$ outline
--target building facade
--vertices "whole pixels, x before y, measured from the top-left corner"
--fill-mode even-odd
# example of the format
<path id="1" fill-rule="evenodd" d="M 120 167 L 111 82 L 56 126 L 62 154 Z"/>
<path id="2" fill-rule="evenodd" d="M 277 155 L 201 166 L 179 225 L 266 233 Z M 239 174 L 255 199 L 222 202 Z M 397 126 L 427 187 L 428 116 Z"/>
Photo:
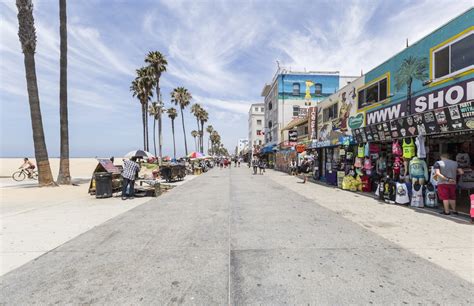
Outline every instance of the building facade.
<path id="1" fill-rule="evenodd" d="M 258 103 L 256 104 L 252 104 L 249 110 L 248 123 L 248 143 L 249 151 L 254 152 L 252 151 L 259 150 L 263 146 L 264 142 L 264 121 L 265 103 Z"/>
<path id="2" fill-rule="evenodd" d="M 247 138 L 243 138 L 238 140 L 237 151 L 237 156 L 240 156 L 244 154 L 248 149 L 249 140 Z"/>

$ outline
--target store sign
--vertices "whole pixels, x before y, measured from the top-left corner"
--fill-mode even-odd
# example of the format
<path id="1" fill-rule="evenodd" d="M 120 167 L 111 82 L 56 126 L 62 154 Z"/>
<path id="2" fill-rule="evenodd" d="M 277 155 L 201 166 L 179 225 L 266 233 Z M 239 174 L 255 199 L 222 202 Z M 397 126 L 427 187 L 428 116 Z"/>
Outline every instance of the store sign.
<path id="1" fill-rule="evenodd" d="M 355 116 L 353 116 L 349 117 L 349 126 L 351 129 L 355 129 L 360 127 L 363 125 L 364 119 L 364 115 L 361 113 L 360 113 Z"/>
<path id="2" fill-rule="evenodd" d="M 411 113 L 420 113 L 445 107 L 450 105 L 454 105 L 474 99 L 474 79 L 471 79 L 447 86 L 412 98 L 411 103 Z M 404 117 L 408 114 L 406 107 L 406 101 L 403 102 L 372 111 L 368 111 L 366 114 L 366 124 L 367 126 Z"/>
<path id="3" fill-rule="evenodd" d="M 281 145 L 281 147 L 293 147 L 298 143 L 296 142 L 284 141 Z"/>
<path id="4" fill-rule="evenodd" d="M 301 153 L 305 151 L 306 150 L 306 146 L 303 144 L 298 144 L 300 145 L 296 145 L 296 149 L 297 153 Z"/>
<path id="5" fill-rule="evenodd" d="M 289 130 L 288 132 L 289 142 L 296 142 L 298 137 L 298 133 L 296 129 L 294 130 Z"/>
<path id="6" fill-rule="evenodd" d="M 317 108 L 315 107 L 310 107 L 309 110 L 309 131 L 310 139 L 316 139 L 317 137 Z"/>
<path id="7" fill-rule="evenodd" d="M 433 134 L 451 132 L 474 129 L 474 101 L 469 101 L 422 113 L 417 113 L 412 115 L 381 123 L 376 124 L 353 130 L 353 135 L 357 142 L 389 141 L 394 138 L 411 137 L 418 135 Z"/>

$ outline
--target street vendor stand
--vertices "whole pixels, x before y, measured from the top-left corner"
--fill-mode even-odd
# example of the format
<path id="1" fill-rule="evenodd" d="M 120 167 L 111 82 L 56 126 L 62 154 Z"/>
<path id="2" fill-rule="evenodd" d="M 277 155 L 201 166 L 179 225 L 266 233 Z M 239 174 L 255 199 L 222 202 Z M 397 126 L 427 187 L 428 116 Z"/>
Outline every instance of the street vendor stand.
<path id="1" fill-rule="evenodd" d="M 180 164 L 175 165 L 163 165 L 160 169 L 160 176 L 168 182 L 170 182 L 178 180 L 183 180 L 186 175 L 186 169 L 184 165 L 178 165 Z"/>
<path id="2" fill-rule="evenodd" d="M 92 195 L 96 194 L 97 186 L 96 176 L 99 177 L 111 176 L 111 192 L 116 192 L 121 191 L 122 183 L 121 166 L 115 166 L 110 159 L 97 159 L 98 164 L 93 172 L 88 192 Z M 113 196 L 108 194 L 104 196 L 101 195 L 100 197 L 108 197 Z"/>

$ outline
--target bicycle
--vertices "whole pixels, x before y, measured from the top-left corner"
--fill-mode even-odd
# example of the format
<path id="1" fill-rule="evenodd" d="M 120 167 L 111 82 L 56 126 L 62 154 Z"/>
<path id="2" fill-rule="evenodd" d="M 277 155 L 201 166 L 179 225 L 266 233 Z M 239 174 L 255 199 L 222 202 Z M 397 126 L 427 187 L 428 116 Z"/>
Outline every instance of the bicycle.
<path id="1" fill-rule="evenodd" d="M 31 176 L 29 176 L 29 174 L 27 170 L 26 169 L 22 169 L 18 171 L 17 171 L 12 174 L 12 179 L 19 182 L 24 180 L 28 177 L 31 179 L 37 180 L 38 178 L 38 172 L 35 170 L 32 171 Z"/>

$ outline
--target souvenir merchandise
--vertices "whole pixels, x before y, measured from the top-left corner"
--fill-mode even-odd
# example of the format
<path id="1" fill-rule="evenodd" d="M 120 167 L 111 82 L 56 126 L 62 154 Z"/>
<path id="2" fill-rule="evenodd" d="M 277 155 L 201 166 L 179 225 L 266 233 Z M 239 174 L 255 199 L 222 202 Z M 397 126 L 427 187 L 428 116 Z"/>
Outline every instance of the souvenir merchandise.
<path id="1" fill-rule="evenodd" d="M 470 195 L 470 210 L 471 224 L 474 220 L 474 194 Z"/>
<path id="2" fill-rule="evenodd" d="M 369 176 L 365 175 L 361 177 L 361 186 L 362 192 L 371 192 L 371 185 Z"/>
<path id="3" fill-rule="evenodd" d="M 435 172 L 434 166 L 431 166 L 430 171 L 430 179 L 429 181 L 433 186 L 437 186 L 438 182 L 436 177 Z"/>
<path id="4" fill-rule="evenodd" d="M 362 157 L 357 157 L 355 158 L 354 167 L 357 168 L 362 168 L 362 158 L 364 157 L 360 158 Z"/>
<path id="5" fill-rule="evenodd" d="M 364 157 L 366 157 L 370 155 L 370 144 L 368 143 L 366 143 L 364 147 Z"/>
<path id="6" fill-rule="evenodd" d="M 394 177 L 398 177 L 399 176 L 401 172 L 401 168 L 402 164 L 400 157 L 396 156 L 398 157 L 395 157 L 395 160 L 393 164 L 393 173 Z"/>
<path id="7" fill-rule="evenodd" d="M 403 139 L 402 143 L 403 151 L 403 158 L 408 159 L 410 159 L 415 156 L 415 144 L 412 138 L 405 138 L 407 139 Z"/>
<path id="8" fill-rule="evenodd" d="M 458 163 L 458 167 L 461 168 L 469 168 L 471 165 L 470 157 L 469 154 L 465 153 L 458 153 L 456 156 L 456 162 Z"/>
<path id="9" fill-rule="evenodd" d="M 406 184 L 404 183 L 398 183 L 397 181 L 396 186 L 396 193 L 395 202 L 398 204 L 408 204 L 410 201 Z"/>
<path id="10" fill-rule="evenodd" d="M 417 157 L 420 158 L 426 158 L 425 138 L 423 135 L 422 135 L 418 135 L 415 141 L 415 142 L 417 149 Z"/>
<path id="11" fill-rule="evenodd" d="M 384 158 L 383 156 L 378 159 L 377 158 L 376 165 L 376 172 L 379 174 L 384 174 L 387 168 L 387 163 L 385 157 Z"/>
<path id="12" fill-rule="evenodd" d="M 409 176 L 413 183 L 418 182 L 423 185 L 428 179 L 429 178 L 428 173 L 428 168 L 426 163 L 424 160 L 417 158 L 419 157 L 414 157 L 409 163 Z"/>
<path id="13" fill-rule="evenodd" d="M 366 174 L 370 176 L 372 173 L 372 168 L 373 168 L 371 159 L 367 157 L 364 159 L 364 163 L 363 167 L 365 171 Z"/>
<path id="14" fill-rule="evenodd" d="M 401 156 L 402 155 L 402 151 L 399 143 L 398 140 L 395 140 L 392 144 L 392 151 L 393 155 L 397 156 Z"/>
<path id="15" fill-rule="evenodd" d="M 434 208 L 438 206 L 437 201 L 437 194 L 434 186 L 430 183 L 429 182 L 426 186 L 425 193 L 425 206 L 427 207 Z"/>
<path id="16" fill-rule="evenodd" d="M 422 185 L 417 183 L 418 184 L 414 184 L 412 189 L 411 206 L 420 208 L 424 207 L 423 194 L 423 187 Z"/>
<path id="17" fill-rule="evenodd" d="M 463 170 L 464 173 L 460 176 L 458 184 L 459 188 L 464 189 L 474 189 L 474 170 L 468 168 Z"/>
<path id="18" fill-rule="evenodd" d="M 356 177 L 357 191 L 360 191 L 361 193 L 362 189 L 362 182 L 361 177 L 363 176 L 359 175 Z"/>
<path id="19" fill-rule="evenodd" d="M 380 146 L 376 144 L 372 143 L 370 143 L 369 146 L 369 152 L 370 154 L 375 153 L 379 153 L 380 151 Z"/>
<path id="20" fill-rule="evenodd" d="M 395 203 L 396 193 L 396 184 L 393 180 L 389 179 L 387 179 L 384 183 L 384 191 L 383 195 L 384 197 L 384 201 L 391 204 Z"/>
<path id="21" fill-rule="evenodd" d="M 362 158 L 365 157 L 365 148 L 364 144 L 359 144 L 357 148 L 357 156 L 358 158 Z"/>

